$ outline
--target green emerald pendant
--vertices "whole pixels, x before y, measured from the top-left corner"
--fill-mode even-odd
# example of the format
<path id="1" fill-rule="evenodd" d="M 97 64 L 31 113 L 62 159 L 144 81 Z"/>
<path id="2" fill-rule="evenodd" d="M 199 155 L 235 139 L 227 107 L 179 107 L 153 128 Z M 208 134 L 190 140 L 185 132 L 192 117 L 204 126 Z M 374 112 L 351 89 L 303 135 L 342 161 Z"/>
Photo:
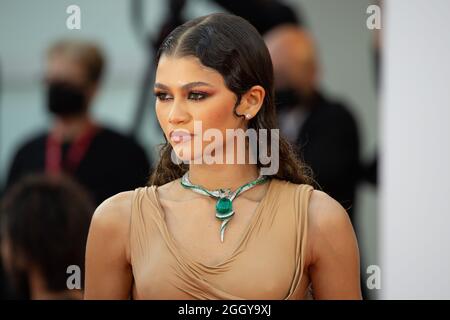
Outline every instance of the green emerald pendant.
<path id="1" fill-rule="evenodd" d="M 216 206 L 216 217 L 219 219 L 223 220 L 232 216 L 234 212 L 232 210 L 232 202 L 230 199 L 226 198 L 221 198 L 217 201 Z"/>
<path id="2" fill-rule="evenodd" d="M 223 198 L 219 198 L 216 204 L 216 218 L 217 218 L 222 221 L 221 227 L 220 230 L 220 236 L 222 243 L 224 240 L 224 232 L 227 225 L 234 213 L 232 209 L 232 200 L 228 199 L 229 198 L 221 197 Z"/>
<path id="3" fill-rule="evenodd" d="M 223 243 L 224 239 L 224 232 L 227 226 L 234 214 L 232 202 L 237 196 L 246 191 L 259 184 L 264 183 L 269 180 L 267 176 L 262 175 L 261 171 L 257 179 L 246 184 L 240 187 L 233 192 L 229 189 L 224 189 L 208 190 L 199 185 L 194 185 L 190 182 L 189 177 L 188 170 L 183 176 L 180 182 L 183 187 L 188 188 L 197 193 L 217 199 L 216 206 L 216 218 L 221 221 L 220 234 L 220 238 Z"/>

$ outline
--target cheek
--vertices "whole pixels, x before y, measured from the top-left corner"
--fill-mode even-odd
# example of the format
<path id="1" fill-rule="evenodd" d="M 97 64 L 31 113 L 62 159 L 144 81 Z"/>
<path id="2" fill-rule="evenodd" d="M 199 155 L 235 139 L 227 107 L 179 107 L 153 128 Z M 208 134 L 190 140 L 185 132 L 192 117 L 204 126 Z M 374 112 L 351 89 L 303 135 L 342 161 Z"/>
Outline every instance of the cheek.
<path id="1" fill-rule="evenodd" d="M 157 105 L 155 106 L 155 110 L 156 116 L 160 125 L 164 132 L 167 126 L 168 122 L 168 112 L 162 107 Z"/>
<path id="2" fill-rule="evenodd" d="M 223 110 L 213 110 L 207 113 L 203 114 L 200 120 L 203 122 L 203 126 L 205 129 L 210 128 L 214 128 L 221 129 L 224 124 L 224 120 L 226 120 L 229 115 L 226 111 L 222 109 Z"/>
<path id="3" fill-rule="evenodd" d="M 232 100 L 231 102 L 216 104 L 204 109 L 205 111 L 198 112 L 195 119 L 202 122 L 202 126 L 204 130 L 211 128 L 215 128 L 225 132 L 225 129 L 230 128 L 235 128 L 237 125 L 237 119 L 233 112 L 234 104 Z"/>

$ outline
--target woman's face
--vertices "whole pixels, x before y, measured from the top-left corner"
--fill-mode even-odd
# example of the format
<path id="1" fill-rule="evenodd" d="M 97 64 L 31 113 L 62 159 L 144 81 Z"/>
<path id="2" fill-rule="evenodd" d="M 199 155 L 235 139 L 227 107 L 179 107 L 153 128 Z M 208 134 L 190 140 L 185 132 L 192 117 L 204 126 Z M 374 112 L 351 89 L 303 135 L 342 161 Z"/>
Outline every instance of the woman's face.
<path id="1" fill-rule="evenodd" d="M 180 159 L 184 161 L 191 161 L 202 156 L 206 146 L 212 143 L 207 150 L 215 149 L 224 151 L 226 139 L 226 129 L 236 129 L 240 128 L 246 130 L 246 120 L 236 116 L 233 112 L 237 97 L 234 93 L 227 88 L 221 74 L 216 71 L 201 64 L 196 57 L 172 57 L 163 55 L 160 59 L 156 73 L 154 90 L 156 97 L 156 114 L 161 127 L 167 139 Z M 210 129 L 217 129 L 221 134 L 224 140 L 203 141 L 202 136 Z M 197 127 L 201 124 L 202 133 L 198 135 L 198 130 L 194 130 L 194 120 Z M 176 131 L 189 134 L 184 136 L 177 136 Z"/>

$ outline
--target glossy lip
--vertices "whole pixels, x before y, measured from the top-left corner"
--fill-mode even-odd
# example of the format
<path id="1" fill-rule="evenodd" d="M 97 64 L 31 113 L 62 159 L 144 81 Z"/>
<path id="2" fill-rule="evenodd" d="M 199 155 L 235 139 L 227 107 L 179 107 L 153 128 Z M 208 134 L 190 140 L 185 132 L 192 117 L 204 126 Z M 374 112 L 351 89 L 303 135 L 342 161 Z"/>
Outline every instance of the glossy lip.
<path id="1" fill-rule="evenodd" d="M 184 130 L 171 130 L 169 134 L 170 140 L 175 143 L 180 143 L 188 141 L 189 141 L 196 135 L 187 132 Z M 180 137 L 182 139 L 180 140 L 176 140 L 176 137 Z M 190 138 L 187 138 L 188 137 Z"/>

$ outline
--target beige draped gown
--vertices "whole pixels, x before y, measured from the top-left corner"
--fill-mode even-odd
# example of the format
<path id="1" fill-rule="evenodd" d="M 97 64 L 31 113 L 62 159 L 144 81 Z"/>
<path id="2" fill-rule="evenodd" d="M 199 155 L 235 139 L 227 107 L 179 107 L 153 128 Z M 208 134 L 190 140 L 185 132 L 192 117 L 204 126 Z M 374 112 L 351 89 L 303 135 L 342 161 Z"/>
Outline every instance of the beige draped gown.
<path id="1" fill-rule="evenodd" d="M 169 232 L 166 222 L 164 211 L 159 200 L 156 186 L 138 188 L 134 190 L 130 227 L 130 255 L 134 281 L 132 299 L 166 299 L 170 300 L 193 299 L 231 299 L 235 300 L 248 299 L 256 300 L 263 299 L 281 300 L 286 299 L 309 299 L 313 297 L 310 282 L 306 290 L 301 290 L 300 282 L 304 273 L 304 267 L 307 233 L 307 212 L 309 200 L 313 187 L 305 184 L 296 184 L 273 178 L 268 182 L 269 186 L 263 198 L 258 205 L 237 246 L 226 260 L 216 265 L 207 265 L 196 260 L 180 247 Z"/>

